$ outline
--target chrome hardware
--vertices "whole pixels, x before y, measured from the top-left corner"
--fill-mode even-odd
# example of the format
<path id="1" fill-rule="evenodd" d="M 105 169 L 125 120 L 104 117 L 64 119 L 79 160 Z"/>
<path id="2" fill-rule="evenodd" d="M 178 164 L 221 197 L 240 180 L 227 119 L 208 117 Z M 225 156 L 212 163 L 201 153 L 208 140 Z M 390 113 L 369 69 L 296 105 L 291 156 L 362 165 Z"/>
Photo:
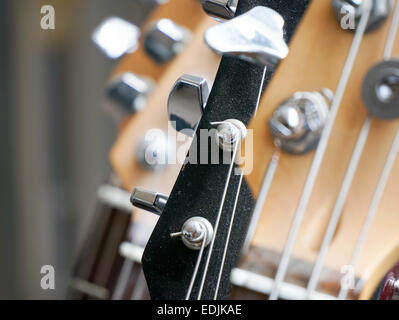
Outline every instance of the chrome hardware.
<path id="1" fill-rule="evenodd" d="M 217 20 L 227 20 L 232 19 L 235 15 L 238 3 L 238 0 L 203 0 L 202 3 L 203 10 L 209 15 Z"/>
<path id="2" fill-rule="evenodd" d="M 141 2 L 147 5 L 159 5 L 167 3 L 170 0 L 141 0 Z"/>
<path id="3" fill-rule="evenodd" d="M 270 67 L 274 67 L 280 60 L 285 58 L 288 54 L 288 47 L 284 39 L 283 27 L 285 22 L 281 15 L 275 11 L 266 7 L 258 6 L 244 14 L 224 23 L 212 27 L 207 30 L 205 34 L 205 40 L 208 46 L 218 54 L 223 55 L 237 56 L 242 59 L 255 63 Z"/>
<path id="4" fill-rule="evenodd" d="M 193 217 L 186 221 L 183 226 L 181 232 L 174 233 L 170 235 L 172 238 L 181 237 L 183 242 L 189 249 L 196 250 L 200 250 L 205 238 L 205 247 L 209 245 L 213 238 L 214 230 L 210 222 L 206 219 L 202 217 Z"/>
<path id="5" fill-rule="evenodd" d="M 169 140 L 166 133 L 160 130 L 153 129 L 147 132 L 137 146 L 136 152 L 136 156 L 137 160 L 144 169 L 154 171 L 159 171 L 167 168 L 169 156 L 173 146 Z"/>
<path id="6" fill-rule="evenodd" d="M 163 194 L 149 191 L 141 188 L 135 188 L 132 193 L 130 200 L 133 206 L 147 211 L 159 215 L 161 215 L 165 206 L 166 206 L 169 197 Z"/>
<path id="7" fill-rule="evenodd" d="M 298 92 L 278 106 L 269 121 L 269 126 L 271 133 L 275 138 L 280 148 L 288 153 L 297 154 L 303 154 L 314 150 L 317 146 L 329 113 L 329 105 L 334 94 L 328 89 L 323 89 L 322 93 L 316 92 Z"/>
<path id="8" fill-rule="evenodd" d="M 106 98 L 112 105 L 117 106 L 117 112 L 125 114 L 133 114 L 143 109 L 146 104 L 148 95 L 152 92 L 153 84 L 151 80 L 140 77 L 132 73 L 127 72 L 111 80 L 106 90 Z"/>
<path id="9" fill-rule="evenodd" d="M 99 187 L 97 193 L 99 200 L 105 204 L 110 207 L 115 208 L 130 215 L 133 209 L 129 199 L 130 199 L 130 194 L 126 191 L 120 188 L 110 185 L 104 185 Z"/>
<path id="10" fill-rule="evenodd" d="M 399 280 L 396 280 L 395 284 L 394 282 L 394 292 L 392 300 L 399 300 Z"/>
<path id="11" fill-rule="evenodd" d="M 144 37 L 144 46 L 147 53 L 158 63 L 164 63 L 170 61 L 184 49 L 191 36 L 191 32 L 186 28 L 178 25 L 169 19 L 160 19 L 154 23 L 146 33 Z"/>
<path id="12" fill-rule="evenodd" d="M 217 125 L 216 135 L 216 139 L 221 149 L 227 152 L 232 152 L 241 141 L 246 137 L 247 133 L 247 129 L 245 125 L 241 121 L 234 119 L 230 119 L 223 122 L 211 123 L 211 125 Z"/>
<path id="13" fill-rule="evenodd" d="M 362 14 L 363 6 L 365 0 L 333 0 L 332 5 L 337 19 L 339 23 L 340 23 L 349 16 L 352 11 L 355 15 L 354 26 L 348 29 L 354 31 L 358 25 Z M 372 0 L 372 7 L 368 24 L 366 31 L 368 32 L 373 31 L 379 28 L 387 19 L 393 6 L 393 0 Z"/>
<path id="14" fill-rule="evenodd" d="M 210 90 L 207 80 L 201 77 L 190 75 L 184 75 L 178 79 L 171 90 L 168 101 L 168 112 L 170 121 L 173 127 L 179 132 L 185 133 L 190 136 L 193 136 L 204 111 L 208 98 Z"/>
<path id="15" fill-rule="evenodd" d="M 111 59 L 117 59 L 127 53 L 131 53 L 137 50 L 139 45 L 140 29 L 136 26 L 125 20 L 118 17 L 109 17 L 102 22 L 95 30 L 92 35 L 93 42 Z"/>
<path id="16" fill-rule="evenodd" d="M 394 119 L 399 117 L 399 60 L 392 59 L 380 63 L 373 67 L 368 73 L 363 84 L 362 95 L 365 106 L 372 115 L 382 119 Z"/>

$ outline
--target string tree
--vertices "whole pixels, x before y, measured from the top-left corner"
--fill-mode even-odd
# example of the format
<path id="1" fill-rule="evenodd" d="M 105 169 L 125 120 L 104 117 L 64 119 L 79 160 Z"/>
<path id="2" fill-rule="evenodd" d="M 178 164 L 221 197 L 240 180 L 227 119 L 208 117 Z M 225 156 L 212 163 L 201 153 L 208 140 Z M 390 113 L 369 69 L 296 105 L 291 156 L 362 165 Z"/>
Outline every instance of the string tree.
<path id="1" fill-rule="evenodd" d="M 333 93 L 328 89 L 324 89 L 319 92 L 297 92 L 278 106 L 272 115 L 268 123 L 271 134 L 275 138 L 275 142 L 279 149 L 289 153 L 298 155 L 307 153 L 314 150 L 317 146 L 329 114 L 329 106 L 333 97 Z"/>
<path id="2" fill-rule="evenodd" d="M 212 50 L 221 55 L 234 56 L 253 63 L 269 67 L 275 67 L 279 61 L 285 58 L 288 54 L 289 49 L 284 39 L 284 27 L 285 21 L 279 13 L 267 7 L 258 6 L 243 14 L 226 22 L 214 26 L 208 29 L 205 33 L 205 42 Z"/>
<path id="3" fill-rule="evenodd" d="M 371 1 L 371 10 L 370 15 L 367 26 L 366 32 L 371 32 L 376 30 L 382 26 L 388 18 L 392 9 L 393 5 L 393 0 L 332 0 L 332 6 L 338 22 L 341 23 L 347 16 L 352 14 L 354 16 L 349 18 L 353 19 L 353 25 L 347 30 L 355 31 L 360 21 L 365 4 L 367 1 Z"/>
<path id="4" fill-rule="evenodd" d="M 363 82 L 362 93 L 363 101 L 370 114 L 378 118 L 390 120 L 391 119 L 395 119 L 399 117 L 399 59 L 390 59 L 379 63 L 370 69 Z"/>

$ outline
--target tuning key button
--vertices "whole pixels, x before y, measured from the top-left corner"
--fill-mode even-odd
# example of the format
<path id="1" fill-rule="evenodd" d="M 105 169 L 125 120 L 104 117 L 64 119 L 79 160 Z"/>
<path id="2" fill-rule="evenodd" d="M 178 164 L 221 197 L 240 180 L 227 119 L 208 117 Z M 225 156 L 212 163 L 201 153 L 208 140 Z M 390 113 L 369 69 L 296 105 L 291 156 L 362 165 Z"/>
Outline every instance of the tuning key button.
<path id="1" fill-rule="evenodd" d="M 193 135 L 203 114 L 208 98 L 210 91 L 209 85 L 206 79 L 201 77 L 190 75 L 183 75 L 175 83 L 170 93 L 168 101 L 168 112 L 171 125 L 179 132 L 181 132 L 189 136 Z"/>
<path id="2" fill-rule="evenodd" d="M 153 84 L 151 80 L 140 77 L 132 73 L 127 72 L 111 80 L 107 87 L 106 92 L 107 101 L 116 107 L 117 111 L 123 115 L 133 114 L 143 109 L 145 106 L 148 96 L 152 90 Z"/>
<path id="3" fill-rule="evenodd" d="M 368 73 L 363 84 L 362 94 L 364 103 L 371 115 L 383 119 L 395 119 L 399 117 L 399 60 L 393 60 L 395 59 L 382 62 L 373 67 Z"/>
<path id="4" fill-rule="evenodd" d="M 161 215 L 166 205 L 169 197 L 163 194 L 149 191 L 142 188 L 135 188 L 132 193 L 131 198 L 131 202 L 133 206 L 158 215 Z"/>
<path id="5" fill-rule="evenodd" d="M 157 129 L 154 129 L 147 131 L 142 140 L 138 143 L 136 151 L 136 157 L 138 162 L 143 169 L 158 172 L 162 170 L 167 168 L 169 156 L 174 149 L 174 144 L 168 139 L 167 134 L 161 130 Z"/>
<path id="6" fill-rule="evenodd" d="M 109 17 L 102 22 L 100 26 L 96 28 L 92 35 L 93 42 L 111 59 L 117 59 L 127 53 L 130 53 L 136 51 L 139 45 L 140 29 L 136 26 L 125 20 L 118 17 Z"/>
<path id="7" fill-rule="evenodd" d="M 161 19 L 152 24 L 152 25 L 146 33 L 144 37 L 144 46 L 147 53 L 158 63 L 164 63 L 170 61 L 183 50 L 191 37 L 191 31 L 184 27 L 178 25 L 169 19 Z"/>
<path id="8" fill-rule="evenodd" d="M 332 5 L 337 19 L 340 24 L 345 23 L 345 28 L 353 32 L 359 24 L 362 14 L 363 10 L 364 0 L 333 0 Z M 368 25 L 366 31 L 370 32 L 375 30 L 382 26 L 389 16 L 392 8 L 393 2 L 392 0 L 369 0 L 372 1 L 372 6 L 369 20 L 368 21 Z M 353 27 L 351 24 L 352 22 L 348 19 L 351 19 L 351 13 L 353 13 L 355 18 L 353 22 L 354 23 Z"/>
<path id="9" fill-rule="evenodd" d="M 303 154 L 314 150 L 317 146 L 323 129 L 328 117 L 329 112 L 329 108 L 333 95 L 331 91 L 327 89 L 323 89 L 321 93 L 317 92 L 298 92 L 278 106 L 269 121 L 269 127 L 272 135 L 276 140 L 280 148 L 286 152 L 293 154 Z"/>
<path id="10" fill-rule="evenodd" d="M 205 41 L 210 48 L 219 54 L 224 55 L 237 56 L 245 60 L 270 67 L 274 67 L 277 63 L 288 55 L 288 47 L 284 39 L 284 20 L 280 14 L 270 8 L 259 6 L 252 9 L 246 13 L 221 24 L 212 27 L 207 30 L 205 34 Z"/>
<path id="11" fill-rule="evenodd" d="M 203 0 L 202 3 L 203 10 L 209 15 L 217 20 L 227 20 L 232 19 L 235 15 L 237 7 L 238 1 L 239 0 Z"/>

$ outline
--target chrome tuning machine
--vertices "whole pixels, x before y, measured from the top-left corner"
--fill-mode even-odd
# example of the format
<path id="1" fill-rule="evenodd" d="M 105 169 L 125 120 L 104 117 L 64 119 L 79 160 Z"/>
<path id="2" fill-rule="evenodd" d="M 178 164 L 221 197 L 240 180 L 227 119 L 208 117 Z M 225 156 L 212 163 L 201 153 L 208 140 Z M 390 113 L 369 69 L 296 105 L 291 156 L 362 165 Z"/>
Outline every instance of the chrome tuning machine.
<path id="1" fill-rule="evenodd" d="M 271 133 L 279 147 L 284 151 L 293 154 L 303 154 L 314 150 L 317 146 L 329 114 L 329 106 L 333 97 L 333 93 L 328 89 L 324 89 L 320 92 L 298 92 L 278 106 L 269 121 L 269 126 Z"/>
<path id="2" fill-rule="evenodd" d="M 108 106 L 117 107 L 112 111 L 115 111 L 122 116 L 135 114 L 137 112 L 141 111 L 146 105 L 148 95 L 150 94 L 154 86 L 152 80 L 138 76 L 130 72 L 126 72 L 112 79 L 108 84 L 106 90 L 106 98 Z"/>
<path id="3" fill-rule="evenodd" d="M 368 21 L 368 25 L 366 31 L 369 32 L 373 31 L 379 28 L 388 18 L 393 6 L 393 0 L 333 0 L 332 4 L 334 12 L 338 21 L 343 28 L 343 22 L 345 25 L 345 29 L 350 29 L 348 30 L 354 31 L 358 25 L 360 21 L 361 16 L 363 12 L 363 7 L 366 1 L 371 1 L 371 8 L 370 17 Z M 353 21 L 347 20 L 352 19 Z"/>
<path id="4" fill-rule="evenodd" d="M 165 63 L 170 61 L 178 55 L 185 47 L 191 37 L 191 31 L 186 28 L 175 23 L 169 19 L 164 18 L 154 22 L 147 31 L 144 36 L 144 47 L 149 56 L 158 63 Z"/>
<path id="5" fill-rule="evenodd" d="M 201 77 L 190 75 L 182 75 L 175 83 L 170 93 L 168 101 L 168 114 L 171 125 L 179 132 L 181 132 L 189 136 L 193 136 L 204 111 L 210 92 L 210 87 L 207 80 Z"/>
<path id="6" fill-rule="evenodd" d="M 212 27 L 207 30 L 205 34 L 205 41 L 210 48 L 220 55 L 224 55 L 235 56 L 247 61 L 269 67 L 273 67 L 281 60 L 285 58 L 288 54 L 289 49 L 284 39 L 284 31 L 283 29 L 285 22 L 281 15 L 272 9 L 262 6 L 258 6 L 243 14 L 228 21 Z"/>
<path id="7" fill-rule="evenodd" d="M 219 21 L 222 20 L 227 20 L 232 19 L 235 15 L 238 3 L 238 0 L 202 0 L 202 6 L 204 11 L 209 15 Z"/>
<path id="8" fill-rule="evenodd" d="M 142 188 L 135 188 L 132 193 L 130 200 L 133 206 L 158 215 L 161 215 L 166 205 L 169 197 L 163 194 L 149 191 Z"/>

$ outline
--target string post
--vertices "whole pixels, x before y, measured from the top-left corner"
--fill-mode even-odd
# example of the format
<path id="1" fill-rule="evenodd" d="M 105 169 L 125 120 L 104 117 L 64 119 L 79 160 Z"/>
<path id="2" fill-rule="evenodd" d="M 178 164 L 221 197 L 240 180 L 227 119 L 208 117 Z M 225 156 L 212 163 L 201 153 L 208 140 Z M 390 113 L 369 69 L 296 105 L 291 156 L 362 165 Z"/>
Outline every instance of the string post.
<path id="1" fill-rule="evenodd" d="M 183 226 L 181 231 L 174 233 L 170 234 L 171 238 L 175 238 L 180 237 L 185 246 L 193 250 L 200 250 L 205 240 L 205 247 L 209 245 L 213 237 L 214 231 L 212 226 L 210 222 L 206 219 L 202 217 L 193 217 L 186 221 Z"/>
<path id="2" fill-rule="evenodd" d="M 218 144 L 221 149 L 227 152 L 233 152 L 236 148 L 247 135 L 247 129 L 245 125 L 241 121 L 234 119 L 230 119 L 222 122 L 215 122 L 210 125 L 217 125 L 216 132 L 216 140 Z"/>
<path id="3" fill-rule="evenodd" d="M 332 6 L 336 16 L 337 21 L 341 24 L 341 27 L 349 31 L 354 31 L 358 28 L 360 23 L 361 17 L 368 4 L 367 2 L 370 1 L 371 9 L 370 14 L 370 18 L 367 24 L 366 32 L 371 32 L 376 30 L 381 27 L 388 18 L 392 9 L 393 0 L 332 0 Z M 348 25 L 345 25 L 347 15 L 351 13 L 354 19 L 353 24 L 349 23 Z"/>

